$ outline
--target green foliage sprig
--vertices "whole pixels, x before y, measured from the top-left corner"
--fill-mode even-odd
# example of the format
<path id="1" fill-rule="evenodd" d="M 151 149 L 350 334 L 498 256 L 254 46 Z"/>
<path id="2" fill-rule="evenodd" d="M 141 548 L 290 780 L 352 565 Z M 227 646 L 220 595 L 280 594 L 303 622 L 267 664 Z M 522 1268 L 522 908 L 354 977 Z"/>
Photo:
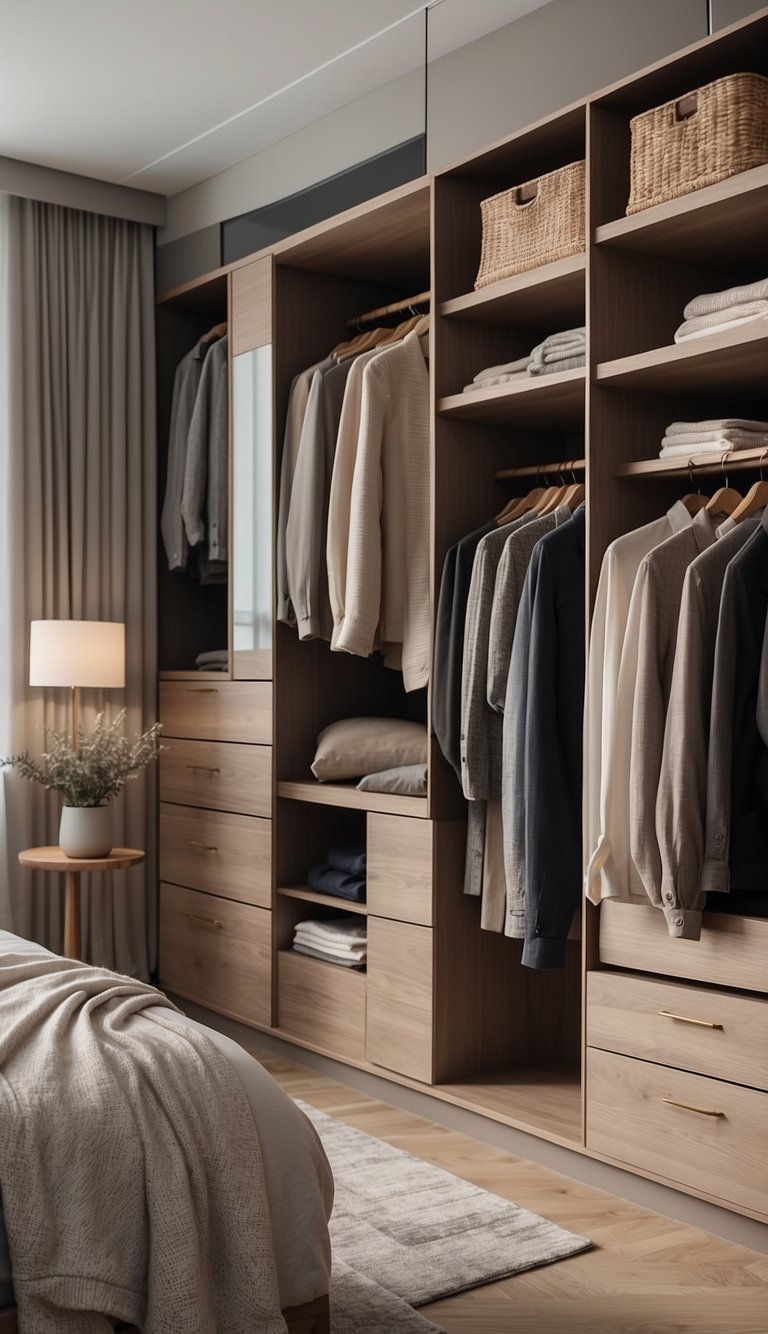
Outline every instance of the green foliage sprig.
<path id="1" fill-rule="evenodd" d="M 103 805 L 119 792 L 127 781 L 134 777 L 164 749 L 158 740 L 161 724 L 156 722 L 147 731 L 130 740 L 121 732 L 127 710 L 122 710 L 109 725 L 105 725 L 103 712 L 97 715 L 92 733 L 79 728 L 76 747 L 66 733 L 46 732 L 47 750 L 38 762 L 27 752 L 0 760 L 0 766 L 11 766 L 23 777 L 39 783 L 46 789 L 61 792 L 68 806 L 89 807 Z"/>

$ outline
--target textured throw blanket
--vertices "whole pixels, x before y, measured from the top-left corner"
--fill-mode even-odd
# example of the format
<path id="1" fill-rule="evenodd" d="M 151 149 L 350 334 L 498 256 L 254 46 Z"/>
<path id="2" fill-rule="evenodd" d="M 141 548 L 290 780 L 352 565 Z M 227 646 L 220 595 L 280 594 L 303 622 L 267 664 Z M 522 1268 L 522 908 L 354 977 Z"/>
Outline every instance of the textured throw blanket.
<path id="1" fill-rule="evenodd" d="M 0 1178 L 21 1334 L 109 1334 L 108 1316 L 137 1325 L 146 1334 L 286 1334 L 279 1303 L 259 1141 L 243 1087 L 226 1060 L 202 1035 L 157 1013 L 167 999 L 146 984 L 71 960 L 10 954 L 0 957 Z"/>

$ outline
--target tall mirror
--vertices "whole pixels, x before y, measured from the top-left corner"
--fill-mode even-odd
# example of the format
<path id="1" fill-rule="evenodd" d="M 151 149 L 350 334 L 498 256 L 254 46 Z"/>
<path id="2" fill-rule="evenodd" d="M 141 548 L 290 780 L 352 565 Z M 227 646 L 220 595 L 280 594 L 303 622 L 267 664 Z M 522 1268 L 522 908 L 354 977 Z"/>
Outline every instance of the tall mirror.
<path id="1" fill-rule="evenodd" d="M 271 676 L 272 612 L 272 353 L 270 344 L 234 356 L 232 365 L 232 643 L 235 679 L 264 679 Z"/>

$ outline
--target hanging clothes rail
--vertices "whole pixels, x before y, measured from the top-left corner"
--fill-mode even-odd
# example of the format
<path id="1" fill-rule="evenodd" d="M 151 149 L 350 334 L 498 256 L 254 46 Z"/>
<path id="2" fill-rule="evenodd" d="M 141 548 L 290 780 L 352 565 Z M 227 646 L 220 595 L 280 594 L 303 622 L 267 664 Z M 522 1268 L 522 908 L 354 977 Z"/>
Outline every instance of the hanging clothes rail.
<path id="1" fill-rule="evenodd" d="M 347 321 L 346 327 L 354 328 L 361 324 L 411 309 L 411 308 L 429 303 L 431 299 L 431 291 L 427 290 L 417 295 L 375 309 L 362 314 Z"/>
<path id="2" fill-rule="evenodd" d="M 534 477 L 542 475 L 555 475 L 585 470 L 586 460 L 582 458 L 549 463 L 514 467 L 497 471 L 494 475 L 495 480 L 503 480 L 521 477 Z"/>

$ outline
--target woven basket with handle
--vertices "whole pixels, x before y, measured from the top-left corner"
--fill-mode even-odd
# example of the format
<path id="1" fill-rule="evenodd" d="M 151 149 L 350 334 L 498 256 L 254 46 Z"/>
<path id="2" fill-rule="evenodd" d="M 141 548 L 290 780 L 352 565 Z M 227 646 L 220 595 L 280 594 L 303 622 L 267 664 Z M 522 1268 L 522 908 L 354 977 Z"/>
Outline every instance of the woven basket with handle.
<path id="1" fill-rule="evenodd" d="M 691 93 L 636 116 L 631 121 L 630 195 L 626 211 L 629 215 L 768 162 L 768 78 L 752 73 L 740 73 L 723 77 Z"/>
<path id="2" fill-rule="evenodd" d="M 582 251 L 585 247 L 585 162 L 577 161 L 516 187 L 504 191 L 481 202 L 482 228 L 481 261 L 474 287 L 480 287 Z"/>

